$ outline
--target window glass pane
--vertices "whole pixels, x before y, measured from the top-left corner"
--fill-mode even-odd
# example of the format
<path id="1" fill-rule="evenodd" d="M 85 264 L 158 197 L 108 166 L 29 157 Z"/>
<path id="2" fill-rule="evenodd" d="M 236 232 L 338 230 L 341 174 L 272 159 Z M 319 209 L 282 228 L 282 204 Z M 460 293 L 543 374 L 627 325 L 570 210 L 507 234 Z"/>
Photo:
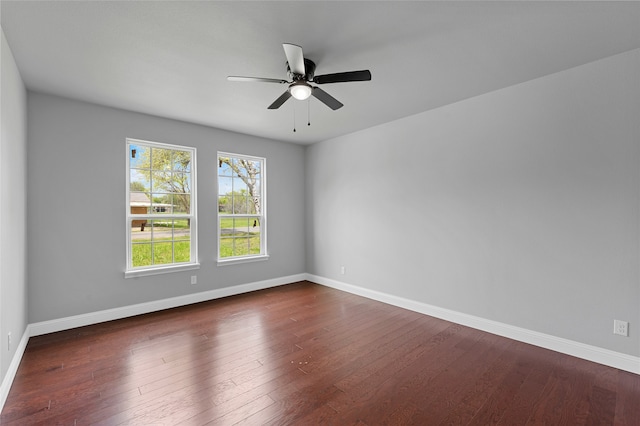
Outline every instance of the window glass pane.
<path id="1" fill-rule="evenodd" d="M 233 234 L 234 218 L 221 217 L 219 220 L 220 234 L 219 245 L 220 243 L 219 252 L 219 257 L 233 257 L 233 240 L 234 242 Z"/>
<path id="2" fill-rule="evenodd" d="M 232 185 L 233 180 L 231 177 L 219 176 L 218 179 L 218 194 L 221 195 L 228 194 L 232 193 L 233 190 Z"/>
<path id="3" fill-rule="evenodd" d="M 219 166 L 218 173 L 221 176 L 230 176 L 234 173 L 227 161 L 229 157 L 220 157 L 218 161 Z"/>
<path id="4" fill-rule="evenodd" d="M 250 197 L 249 196 L 248 201 L 247 213 L 252 214 L 259 214 L 260 212 L 260 197 Z"/>
<path id="5" fill-rule="evenodd" d="M 234 256 L 239 256 L 248 255 L 249 253 L 249 239 L 247 238 L 236 238 L 235 240 L 234 251 Z"/>
<path id="6" fill-rule="evenodd" d="M 129 196 L 130 198 L 129 206 L 130 208 L 130 214 L 148 214 L 150 205 L 151 205 L 149 195 L 148 193 L 138 192 L 130 192 Z"/>
<path id="7" fill-rule="evenodd" d="M 183 241 L 176 241 L 174 245 L 175 246 L 174 251 L 174 262 L 179 263 L 184 263 L 190 261 L 190 240 L 185 240 Z"/>
<path id="8" fill-rule="evenodd" d="M 234 224 L 233 227 L 233 235 L 236 236 L 246 236 L 248 232 L 249 219 L 247 218 L 237 218 L 233 219 Z"/>
<path id="9" fill-rule="evenodd" d="M 239 159 L 234 157 L 232 157 L 230 162 L 232 167 L 233 170 L 234 168 L 234 175 L 235 173 L 235 169 L 236 171 L 239 166 Z"/>
<path id="10" fill-rule="evenodd" d="M 133 144 L 129 144 L 129 160 L 130 168 L 145 168 L 149 169 L 149 160 L 150 148 L 141 145 Z"/>
<path id="11" fill-rule="evenodd" d="M 221 258 L 230 257 L 234 256 L 233 251 L 233 242 L 234 238 L 227 236 L 225 237 L 221 237 L 220 240 L 220 245 L 219 249 L 220 255 Z"/>
<path id="12" fill-rule="evenodd" d="M 148 221 L 147 227 L 151 230 L 153 242 L 157 242 L 163 240 L 172 240 L 172 228 L 173 222 L 170 218 L 166 220 L 152 220 Z"/>
<path id="13" fill-rule="evenodd" d="M 140 267 L 153 265 L 152 264 L 151 247 L 151 243 L 132 243 L 132 267 Z"/>
<path id="14" fill-rule="evenodd" d="M 218 197 L 218 209 L 219 213 L 224 214 L 231 214 L 232 212 L 232 196 L 222 195 Z"/>
<path id="15" fill-rule="evenodd" d="M 174 229 L 174 240 L 178 241 L 179 240 L 190 240 L 190 229 L 189 220 L 185 219 L 183 220 L 174 220 L 173 223 Z"/>
<path id="16" fill-rule="evenodd" d="M 247 187 L 244 181 L 239 177 L 234 177 L 233 180 L 233 187 L 232 189 L 234 193 L 242 193 L 247 191 Z"/>
<path id="17" fill-rule="evenodd" d="M 171 197 L 164 193 L 152 193 L 151 196 L 151 207 L 150 214 L 164 214 L 171 210 L 167 208 L 171 206 Z"/>
<path id="18" fill-rule="evenodd" d="M 166 264 L 173 263 L 173 244 L 170 242 L 154 242 L 153 246 L 153 265 Z"/>
<path id="19" fill-rule="evenodd" d="M 170 172 L 166 172 L 152 171 L 151 174 L 151 184 L 152 192 L 173 192 L 171 184 L 172 184 L 172 176 Z"/>
<path id="20" fill-rule="evenodd" d="M 176 172 L 172 174 L 171 179 L 169 186 L 170 192 L 185 193 L 191 193 L 191 173 L 184 173 Z"/>
<path id="21" fill-rule="evenodd" d="M 255 255 L 256 254 L 260 254 L 261 252 L 260 239 L 260 235 L 259 233 L 249 239 L 249 254 Z"/>
<path id="22" fill-rule="evenodd" d="M 181 151 L 175 150 L 173 158 L 173 170 L 177 171 L 186 172 L 191 172 L 191 153 L 187 151 Z"/>
<path id="23" fill-rule="evenodd" d="M 148 178 L 148 172 L 146 175 L 143 170 L 135 169 L 130 169 L 130 191 L 146 192 L 150 192 L 150 186 Z"/>
<path id="24" fill-rule="evenodd" d="M 220 220 L 220 228 L 221 236 L 229 236 L 233 234 L 233 223 L 234 219 L 229 217 L 221 217 Z"/>
<path id="25" fill-rule="evenodd" d="M 245 196 L 238 194 L 234 194 L 233 197 L 233 213 L 236 214 L 246 214 L 246 196 Z"/>
<path id="26" fill-rule="evenodd" d="M 131 221 L 131 238 L 132 242 L 150 242 L 151 240 L 150 230 L 147 219 L 135 219 Z"/>
<path id="27" fill-rule="evenodd" d="M 250 219 L 250 226 L 248 230 L 249 232 L 249 254 L 261 254 L 260 229 L 260 218 Z"/>
<path id="28" fill-rule="evenodd" d="M 252 236 L 259 235 L 261 227 L 260 226 L 260 218 L 250 218 L 249 221 L 249 226 L 248 231 L 251 235 Z"/>
<path id="29" fill-rule="evenodd" d="M 169 149 L 157 148 L 151 148 L 151 169 L 154 170 L 167 170 L 167 171 L 172 169 L 172 154 L 173 150 Z"/>
<path id="30" fill-rule="evenodd" d="M 175 194 L 170 197 L 171 207 L 174 214 L 190 214 L 190 208 L 191 196 L 188 194 Z"/>

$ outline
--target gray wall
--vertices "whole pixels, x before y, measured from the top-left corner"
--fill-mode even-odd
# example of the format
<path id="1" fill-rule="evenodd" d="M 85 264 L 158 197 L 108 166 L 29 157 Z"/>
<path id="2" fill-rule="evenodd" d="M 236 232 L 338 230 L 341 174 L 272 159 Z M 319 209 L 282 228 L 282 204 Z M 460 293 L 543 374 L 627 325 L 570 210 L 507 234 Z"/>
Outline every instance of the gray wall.
<path id="1" fill-rule="evenodd" d="M 32 323 L 248 283 L 297 274 L 305 272 L 304 233 L 304 147 L 209 128 L 36 93 L 28 93 L 28 237 L 29 277 L 28 320 Z M 126 137 L 197 147 L 198 174 L 199 270 L 125 279 L 125 195 L 126 152 L 125 141 Z M 218 150 L 267 157 L 268 232 L 268 261 L 217 267 L 216 210 L 216 155 Z M 198 275 L 198 285 L 190 285 L 190 275 Z"/>
<path id="2" fill-rule="evenodd" d="M 26 297 L 27 289 L 26 266 L 26 200 L 27 172 L 26 168 L 27 126 L 27 94 L 10 49 L 0 28 L 1 35 L 0 60 L 1 74 L 0 139 L 0 377 L 4 378 L 9 366 L 27 326 L 27 316 Z M 7 336 L 8 332 L 12 332 L 12 345 L 8 347 Z"/>
<path id="3" fill-rule="evenodd" d="M 640 355 L 640 274 L 640 201 L 640 49 L 629 52 L 312 146 L 306 151 L 307 201 L 307 269 L 308 273 L 377 291 L 635 356 Z M 631 322 L 629 338 L 612 335 L 614 318 Z M 346 266 L 346 275 L 340 275 L 340 265 Z"/>

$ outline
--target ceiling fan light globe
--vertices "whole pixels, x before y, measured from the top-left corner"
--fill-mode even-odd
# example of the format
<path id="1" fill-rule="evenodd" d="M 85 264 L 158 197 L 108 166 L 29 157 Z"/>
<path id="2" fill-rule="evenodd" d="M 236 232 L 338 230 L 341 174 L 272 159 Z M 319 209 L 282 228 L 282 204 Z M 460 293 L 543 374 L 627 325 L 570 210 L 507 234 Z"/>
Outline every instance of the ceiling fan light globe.
<path id="1" fill-rule="evenodd" d="M 290 86 L 289 90 L 291 94 L 295 99 L 300 100 L 304 100 L 308 99 L 311 95 L 312 89 L 309 85 L 305 84 L 294 84 Z"/>

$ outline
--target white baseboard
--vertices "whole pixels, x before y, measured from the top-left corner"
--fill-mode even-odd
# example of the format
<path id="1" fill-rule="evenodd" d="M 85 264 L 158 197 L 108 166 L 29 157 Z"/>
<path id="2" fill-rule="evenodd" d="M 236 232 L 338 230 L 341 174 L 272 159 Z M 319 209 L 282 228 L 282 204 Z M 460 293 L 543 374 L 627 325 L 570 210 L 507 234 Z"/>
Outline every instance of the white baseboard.
<path id="1" fill-rule="evenodd" d="M 0 413 L 4 406 L 19 366 L 21 361 L 29 339 L 29 326 L 27 326 L 19 343 L 8 369 L 0 386 Z"/>
<path id="2" fill-rule="evenodd" d="M 95 312 L 52 320 L 29 324 L 26 329 L 13 357 L 11 364 L 0 385 L 0 412 L 2 411 L 30 337 L 41 335 L 133 316 L 182 306 L 249 292 L 307 280 L 307 274 L 298 274 L 289 276 L 223 288 L 166 299 Z"/>
<path id="3" fill-rule="evenodd" d="M 307 279 L 305 274 L 298 274 L 289 276 L 245 284 L 165 299 L 121 307 L 36 323 L 30 325 L 31 332 L 30 337 L 74 328 L 158 311 L 206 301 L 287 284 Z"/>
<path id="4" fill-rule="evenodd" d="M 364 288 L 311 274 L 306 274 L 306 280 L 333 288 L 431 316 L 526 343 L 630 372 L 640 375 L 640 357 L 633 356 L 589 345 L 550 335 L 470 315 L 446 309 L 420 302 Z"/>

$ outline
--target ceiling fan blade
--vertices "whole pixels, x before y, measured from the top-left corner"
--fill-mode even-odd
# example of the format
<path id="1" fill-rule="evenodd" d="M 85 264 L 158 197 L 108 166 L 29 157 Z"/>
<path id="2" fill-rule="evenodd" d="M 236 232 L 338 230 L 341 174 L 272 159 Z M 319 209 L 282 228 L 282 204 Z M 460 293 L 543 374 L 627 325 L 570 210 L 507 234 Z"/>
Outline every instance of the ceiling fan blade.
<path id="1" fill-rule="evenodd" d="M 337 110 L 343 106 L 343 104 L 333 97 L 321 89 L 317 87 L 313 87 L 312 91 L 312 95 L 322 102 L 326 105 L 333 110 Z"/>
<path id="2" fill-rule="evenodd" d="M 291 93 L 287 90 L 271 104 L 268 108 L 269 109 L 277 109 L 287 100 L 291 97 Z"/>
<path id="3" fill-rule="evenodd" d="M 367 81 L 371 80 L 371 74 L 369 70 L 362 70 L 360 71 L 355 71 L 327 74 L 314 77 L 313 82 L 318 84 L 333 83 L 343 82 L 362 81 Z"/>
<path id="4" fill-rule="evenodd" d="M 253 77 L 233 76 L 228 76 L 227 79 L 228 81 L 249 82 L 260 82 L 277 83 L 284 84 L 289 83 L 288 81 L 280 79 L 264 78 Z"/>
<path id="5" fill-rule="evenodd" d="M 305 69 L 303 52 L 301 47 L 297 45 L 286 43 L 284 43 L 283 46 L 288 63 L 290 69 L 292 73 L 304 76 L 305 74 Z"/>

